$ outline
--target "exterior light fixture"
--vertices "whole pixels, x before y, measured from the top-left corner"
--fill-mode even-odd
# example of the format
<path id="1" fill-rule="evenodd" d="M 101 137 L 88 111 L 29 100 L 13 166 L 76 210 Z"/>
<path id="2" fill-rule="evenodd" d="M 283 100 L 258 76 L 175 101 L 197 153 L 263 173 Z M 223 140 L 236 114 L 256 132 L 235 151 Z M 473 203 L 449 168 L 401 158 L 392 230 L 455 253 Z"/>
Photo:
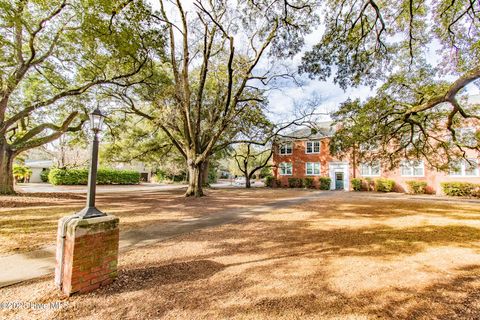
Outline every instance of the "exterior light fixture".
<path id="1" fill-rule="evenodd" d="M 86 207 L 76 214 L 79 218 L 84 219 L 106 216 L 106 214 L 102 212 L 95 207 L 96 185 L 97 172 L 98 164 L 98 158 L 99 140 L 98 135 L 102 128 L 105 116 L 101 112 L 98 107 L 89 115 L 90 119 L 90 128 L 93 133 L 93 139 L 91 145 L 91 157 L 88 180 L 87 201 Z"/>

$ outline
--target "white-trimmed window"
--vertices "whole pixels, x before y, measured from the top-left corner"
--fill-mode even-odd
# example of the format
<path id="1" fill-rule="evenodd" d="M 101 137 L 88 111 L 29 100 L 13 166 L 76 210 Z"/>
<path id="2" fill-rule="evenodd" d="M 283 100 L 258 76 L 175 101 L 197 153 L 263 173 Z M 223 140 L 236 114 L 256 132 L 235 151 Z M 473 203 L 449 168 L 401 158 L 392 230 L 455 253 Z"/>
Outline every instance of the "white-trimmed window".
<path id="1" fill-rule="evenodd" d="M 306 165 L 306 175 L 320 175 L 320 163 L 318 162 L 307 162 Z"/>
<path id="2" fill-rule="evenodd" d="M 401 176 L 412 177 L 423 177 L 424 175 L 424 164 L 423 160 L 413 160 L 411 161 L 403 161 L 401 165 Z"/>
<path id="3" fill-rule="evenodd" d="M 464 159 L 465 160 L 459 160 L 452 163 L 450 167 L 450 176 L 472 177 L 476 177 L 479 176 L 479 172 L 478 161 L 475 159 L 468 159 L 468 161 Z"/>
<path id="4" fill-rule="evenodd" d="M 280 155 L 288 155 L 292 154 L 292 144 L 291 142 L 287 142 L 282 144 L 279 146 L 279 151 Z"/>
<path id="5" fill-rule="evenodd" d="M 320 153 L 320 141 L 307 141 L 306 144 L 306 152 L 307 154 L 316 153 Z"/>
<path id="6" fill-rule="evenodd" d="M 288 162 L 281 162 L 279 168 L 280 166 L 280 175 L 292 175 L 293 170 L 292 165 L 292 163 Z"/>
<path id="7" fill-rule="evenodd" d="M 360 174 L 363 176 L 380 176 L 381 171 L 380 166 L 380 162 L 378 161 L 370 163 L 364 163 L 360 164 Z"/>

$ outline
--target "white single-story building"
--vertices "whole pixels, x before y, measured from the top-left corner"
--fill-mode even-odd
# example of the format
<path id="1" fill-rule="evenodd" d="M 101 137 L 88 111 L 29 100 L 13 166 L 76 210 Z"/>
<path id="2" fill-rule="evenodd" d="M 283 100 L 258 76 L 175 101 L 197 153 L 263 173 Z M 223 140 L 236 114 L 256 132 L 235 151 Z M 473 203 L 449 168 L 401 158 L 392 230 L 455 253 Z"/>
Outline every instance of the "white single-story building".
<path id="1" fill-rule="evenodd" d="M 49 169 L 53 166 L 53 161 L 51 160 L 25 160 L 25 166 L 29 167 L 32 171 L 32 174 L 30 178 L 30 182 L 33 183 L 42 183 L 41 176 L 42 171 Z"/>

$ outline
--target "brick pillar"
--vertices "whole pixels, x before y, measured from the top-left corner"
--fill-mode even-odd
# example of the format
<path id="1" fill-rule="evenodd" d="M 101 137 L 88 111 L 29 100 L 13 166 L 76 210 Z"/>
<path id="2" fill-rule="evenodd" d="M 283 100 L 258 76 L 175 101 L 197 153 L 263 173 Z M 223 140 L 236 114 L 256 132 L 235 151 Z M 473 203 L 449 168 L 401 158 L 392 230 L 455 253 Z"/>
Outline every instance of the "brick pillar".
<path id="1" fill-rule="evenodd" d="M 76 292 L 85 293 L 96 289 L 102 286 L 110 284 L 117 277 L 117 271 L 119 240 L 119 218 L 110 215 L 102 217 L 86 219 L 75 219 L 68 221 L 70 217 L 65 217 L 59 220 L 57 242 L 56 259 L 55 282 L 66 295 L 71 295 Z M 65 241 L 62 241 L 62 229 L 66 226 Z M 63 260 L 61 251 L 62 247 L 62 242 L 64 247 Z M 63 265 L 63 271 L 59 270 L 61 265 Z"/>

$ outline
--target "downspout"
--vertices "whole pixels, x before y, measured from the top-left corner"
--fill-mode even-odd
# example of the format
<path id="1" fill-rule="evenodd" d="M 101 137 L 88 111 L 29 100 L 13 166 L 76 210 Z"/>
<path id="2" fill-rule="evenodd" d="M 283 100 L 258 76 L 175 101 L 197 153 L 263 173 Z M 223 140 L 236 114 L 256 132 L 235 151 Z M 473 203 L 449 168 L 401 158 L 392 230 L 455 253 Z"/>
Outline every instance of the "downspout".
<path id="1" fill-rule="evenodd" d="M 60 239 L 61 243 L 59 262 L 59 276 L 55 283 L 58 288 L 63 289 L 63 282 L 64 264 L 65 242 L 66 236 L 67 226 L 69 222 L 75 219 L 79 219 L 79 216 L 75 215 L 71 215 L 63 220 L 62 222 Z"/>

